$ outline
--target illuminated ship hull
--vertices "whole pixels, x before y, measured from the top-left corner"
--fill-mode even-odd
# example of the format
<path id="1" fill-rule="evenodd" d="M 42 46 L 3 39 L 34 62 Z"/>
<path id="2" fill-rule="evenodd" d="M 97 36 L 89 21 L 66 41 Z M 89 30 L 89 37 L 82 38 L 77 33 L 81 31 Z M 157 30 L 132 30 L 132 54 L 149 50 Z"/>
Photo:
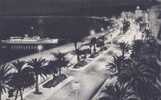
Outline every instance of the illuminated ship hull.
<path id="1" fill-rule="evenodd" d="M 1 43 L 1 56 L 2 58 L 5 62 L 8 61 L 21 57 L 30 55 L 31 54 L 32 54 L 46 50 L 52 48 L 56 47 L 58 44 L 58 39 L 48 39 L 50 38 L 42 39 L 26 38 L 22 38 L 18 37 L 18 38 L 11 39 L 11 38 L 6 40 L 2 40 Z"/>

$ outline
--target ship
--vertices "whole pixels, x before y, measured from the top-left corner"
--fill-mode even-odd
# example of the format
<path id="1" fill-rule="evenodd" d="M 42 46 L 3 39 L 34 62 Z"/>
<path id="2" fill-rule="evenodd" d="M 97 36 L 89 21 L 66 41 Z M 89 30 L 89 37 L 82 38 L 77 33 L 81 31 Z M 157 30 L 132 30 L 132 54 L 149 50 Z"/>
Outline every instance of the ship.
<path id="1" fill-rule="evenodd" d="M 6 61 L 12 60 L 17 58 L 30 55 L 36 53 L 49 49 L 53 48 L 59 45 L 59 39 L 55 38 L 40 38 L 40 36 L 36 36 L 30 37 L 27 35 L 23 36 L 25 37 L 15 36 L 9 37 L 8 39 L 2 40 L 1 39 L 1 44 L 0 48 L 1 58 Z"/>
<path id="2" fill-rule="evenodd" d="M 20 37 L 16 36 L 14 37 L 10 37 L 10 38 L 5 40 L 1 40 L 1 48 L 4 49 L 22 49 L 26 50 L 31 49 L 41 49 L 39 48 L 41 44 L 42 48 L 43 50 L 43 48 L 45 49 L 49 49 L 47 48 L 53 47 L 57 45 L 59 41 L 59 39 L 54 38 L 56 39 L 44 38 L 40 38 L 40 36 L 36 36 L 30 37 L 26 35 L 24 36 L 26 37 Z"/>

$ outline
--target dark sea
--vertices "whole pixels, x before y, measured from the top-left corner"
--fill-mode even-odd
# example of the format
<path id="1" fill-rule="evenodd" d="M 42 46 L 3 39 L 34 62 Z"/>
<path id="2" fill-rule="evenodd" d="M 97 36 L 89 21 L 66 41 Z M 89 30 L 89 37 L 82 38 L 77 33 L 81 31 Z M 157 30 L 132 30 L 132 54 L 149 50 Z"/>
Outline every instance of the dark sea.
<path id="1" fill-rule="evenodd" d="M 80 34 L 84 35 L 88 34 L 91 29 L 95 29 L 97 32 L 102 27 L 106 28 L 109 23 L 104 21 L 103 19 L 95 19 L 85 16 L 79 17 L 81 16 L 9 16 L 5 17 L 0 17 L 0 34 L 1 38 L 5 39 L 11 36 L 24 36 L 24 34 L 28 34 L 29 36 L 40 35 L 43 37 L 60 37 L 64 35 L 65 34 L 71 33 L 74 34 Z"/>
<path id="2" fill-rule="evenodd" d="M 93 10 L 98 13 L 97 14 L 92 16 L 0 16 L 0 39 L 2 40 L 7 39 L 12 36 L 19 36 L 23 37 L 26 34 L 31 37 L 37 35 L 41 37 L 42 38 L 46 38 L 46 37 L 50 38 L 67 39 L 68 34 L 78 35 L 81 37 L 83 37 L 88 36 L 91 30 L 95 30 L 96 33 L 99 33 L 101 30 L 101 28 L 107 29 L 107 27 L 111 25 L 111 22 L 110 21 L 106 21 L 103 19 L 107 19 L 113 16 L 117 17 L 118 16 L 119 16 L 122 11 L 134 11 L 136 7 L 136 5 L 132 7 L 116 7 L 115 9 L 107 8 L 107 12 L 105 8 L 102 8 L 103 13 L 99 8 L 99 11 L 97 12 L 98 9 Z M 32 54 L 38 52 L 36 51 L 27 51 L 15 50 L 14 52 L 9 50 L 8 52 L 5 50 L 1 50 L 0 53 L 1 56 L 0 59 L 5 61 L 6 62 L 14 59 Z"/>
<path id="3" fill-rule="evenodd" d="M 105 22 L 104 17 L 98 17 L 90 16 L 92 17 L 84 16 L 7 16 L 3 17 L 0 17 L 0 36 L 1 40 L 4 40 L 14 36 L 23 37 L 27 34 L 30 37 L 35 36 L 39 36 L 42 38 L 56 38 L 66 41 L 62 43 L 64 43 L 69 42 L 67 38 L 69 34 L 73 35 L 77 35 L 81 37 L 85 37 L 85 36 L 89 35 L 90 30 L 95 30 L 95 32 L 100 32 L 101 30 L 101 28 L 107 29 L 108 26 L 111 25 L 110 21 L 106 21 Z M 37 50 L 21 50 L 17 49 L 13 50 L 8 50 L 10 49 L 4 50 L 4 49 L 0 51 L 1 55 L 1 59 L 5 61 L 3 62 L 7 62 L 14 59 L 32 54 L 38 52 Z M 51 48 L 46 48 L 43 50 L 49 49 Z M 51 47 L 52 48 L 56 46 Z M 57 44 L 60 45 L 62 44 Z"/>

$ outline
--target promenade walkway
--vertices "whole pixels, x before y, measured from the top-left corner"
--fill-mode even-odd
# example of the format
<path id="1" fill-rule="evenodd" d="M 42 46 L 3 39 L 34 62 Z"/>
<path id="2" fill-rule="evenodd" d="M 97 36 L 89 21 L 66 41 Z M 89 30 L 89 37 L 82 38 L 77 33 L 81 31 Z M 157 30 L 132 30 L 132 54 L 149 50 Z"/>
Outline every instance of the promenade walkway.
<path id="1" fill-rule="evenodd" d="M 105 67 L 106 63 L 104 62 L 108 61 L 109 57 L 107 52 L 108 52 L 111 50 L 113 50 L 112 47 L 110 48 L 99 56 L 95 58 L 92 62 L 85 66 L 84 65 L 84 70 L 74 71 L 71 70 L 70 75 L 68 76 L 72 76 L 75 80 L 76 78 L 80 83 L 80 84 L 81 89 L 79 91 L 80 95 L 79 93 L 80 100 L 88 100 L 93 95 L 94 95 L 97 90 L 102 84 L 106 79 L 107 77 L 107 72 Z M 29 95 L 25 95 L 25 100 L 35 100 L 39 99 L 40 100 L 53 100 L 51 99 L 58 100 L 76 100 L 76 95 L 75 91 L 72 90 L 72 80 L 69 81 L 69 82 L 64 85 L 64 83 L 62 87 L 62 88 L 58 90 L 59 89 L 51 88 L 49 89 L 40 87 L 40 91 L 42 91 L 42 95 L 37 95 L 33 94 L 33 91 L 29 91 L 31 92 L 27 94 Z M 60 47 L 59 48 L 48 50 L 50 51 L 42 52 L 47 57 L 47 53 L 54 52 L 52 51 L 58 52 L 56 51 L 62 48 Z M 63 50 L 68 50 L 63 52 L 71 51 L 69 50 L 73 49 L 72 50 L 74 49 L 70 47 L 72 45 L 68 43 L 67 48 L 69 47 L 71 48 Z M 42 57 L 43 54 L 39 55 L 40 54 L 34 54 L 36 55 L 32 57 L 38 57 L 38 56 Z M 116 33 L 118 34 L 117 31 Z M 63 48 L 65 47 L 61 47 Z"/>
<path id="2" fill-rule="evenodd" d="M 79 100 L 89 100 L 95 93 L 108 77 L 110 75 L 106 75 L 108 74 L 105 66 L 108 62 L 105 61 L 112 59 L 111 54 L 110 56 L 108 52 L 111 52 L 111 50 L 114 52 L 118 52 L 120 51 L 112 47 L 110 48 L 99 56 L 95 58 L 92 62 L 85 66 L 83 67 L 87 67 L 85 69 L 73 72 L 69 72 L 71 73 L 70 77 L 71 76 L 74 78 L 69 77 L 67 83 L 63 84 L 61 88 L 57 89 L 56 88 L 58 87 L 48 89 L 46 88 L 42 88 L 41 86 L 40 90 L 43 92 L 42 95 L 36 95 L 32 93 L 31 93 L 25 97 L 25 100 L 77 100 L 79 97 Z M 75 79 L 80 83 L 79 96 L 78 98 L 76 92 L 72 88 L 72 83 Z"/>
<path id="3" fill-rule="evenodd" d="M 24 95 L 25 100 L 78 100 L 90 100 L 91 98 L 99 88 L 109 76 L 108 74 L 110 74 L 106 68 L 106 64 L 108 64 L 107 60 L 108 61 L 112 60 L 112 56 L 110 52 L 117 53 L 121 52 L 119 50 L 112 45 L 110 47 L 107 51 L 105 51 L 97 57 L 91 62 L 85 66 L 83 70 L 81 70 L 73 71 L 72 69 L 69 75 L 69 79 L 68 77 L 66 81 L 65 79 L 65 85 L 64 82 L 60 84 L 54 88 L 49 88 L 51 89 L 45 88 L 44 88 L 40 86 L 40 91 L 42 91 L 42 93 L 41 95 L 37 95 L 33 94 L 33 91 L 31 91 L 28 94 Z M 74 45 L 72 44 L 69 44 L 62 46 L 52 49 L 26 57 L 20 58 L 20 60 L 27 60 L 33 58 L 37 58 L 41 57 L 45 58 L 49 58 L 51 52 L 55 52 L 59 51 L 64 52 L 68 52 L 74 50 Z M 76 96 L 77 92 L 72 89 L 72 84 L 75 79 L 80 83 L 80 88 L 78 92 L 78 95 Z M 111 33 L 115 36 L 111 38 L 111 40 L 115 37 L 121 32 L 118 31 L 114 33 Z M 107 37 L 109 37 L 108 35 Z"/>

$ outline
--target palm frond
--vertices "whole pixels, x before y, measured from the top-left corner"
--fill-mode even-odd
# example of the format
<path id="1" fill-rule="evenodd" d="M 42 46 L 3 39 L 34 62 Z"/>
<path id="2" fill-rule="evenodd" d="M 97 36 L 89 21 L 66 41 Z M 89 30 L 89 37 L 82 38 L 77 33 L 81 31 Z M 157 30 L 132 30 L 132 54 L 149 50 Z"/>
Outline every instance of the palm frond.
<path id="1" fill-rule="evenodd" d="M 9 86 L 8 85 L 8 81 L 9 81 L 11 77 L 9 77 L 13 74 L 9 71 L 11 71 L 12 67 L 8 65 L 4 64 L 0 66 L 0 91 L 2 94 L 6 92 L 7 92 L 7 90 Z"/>

